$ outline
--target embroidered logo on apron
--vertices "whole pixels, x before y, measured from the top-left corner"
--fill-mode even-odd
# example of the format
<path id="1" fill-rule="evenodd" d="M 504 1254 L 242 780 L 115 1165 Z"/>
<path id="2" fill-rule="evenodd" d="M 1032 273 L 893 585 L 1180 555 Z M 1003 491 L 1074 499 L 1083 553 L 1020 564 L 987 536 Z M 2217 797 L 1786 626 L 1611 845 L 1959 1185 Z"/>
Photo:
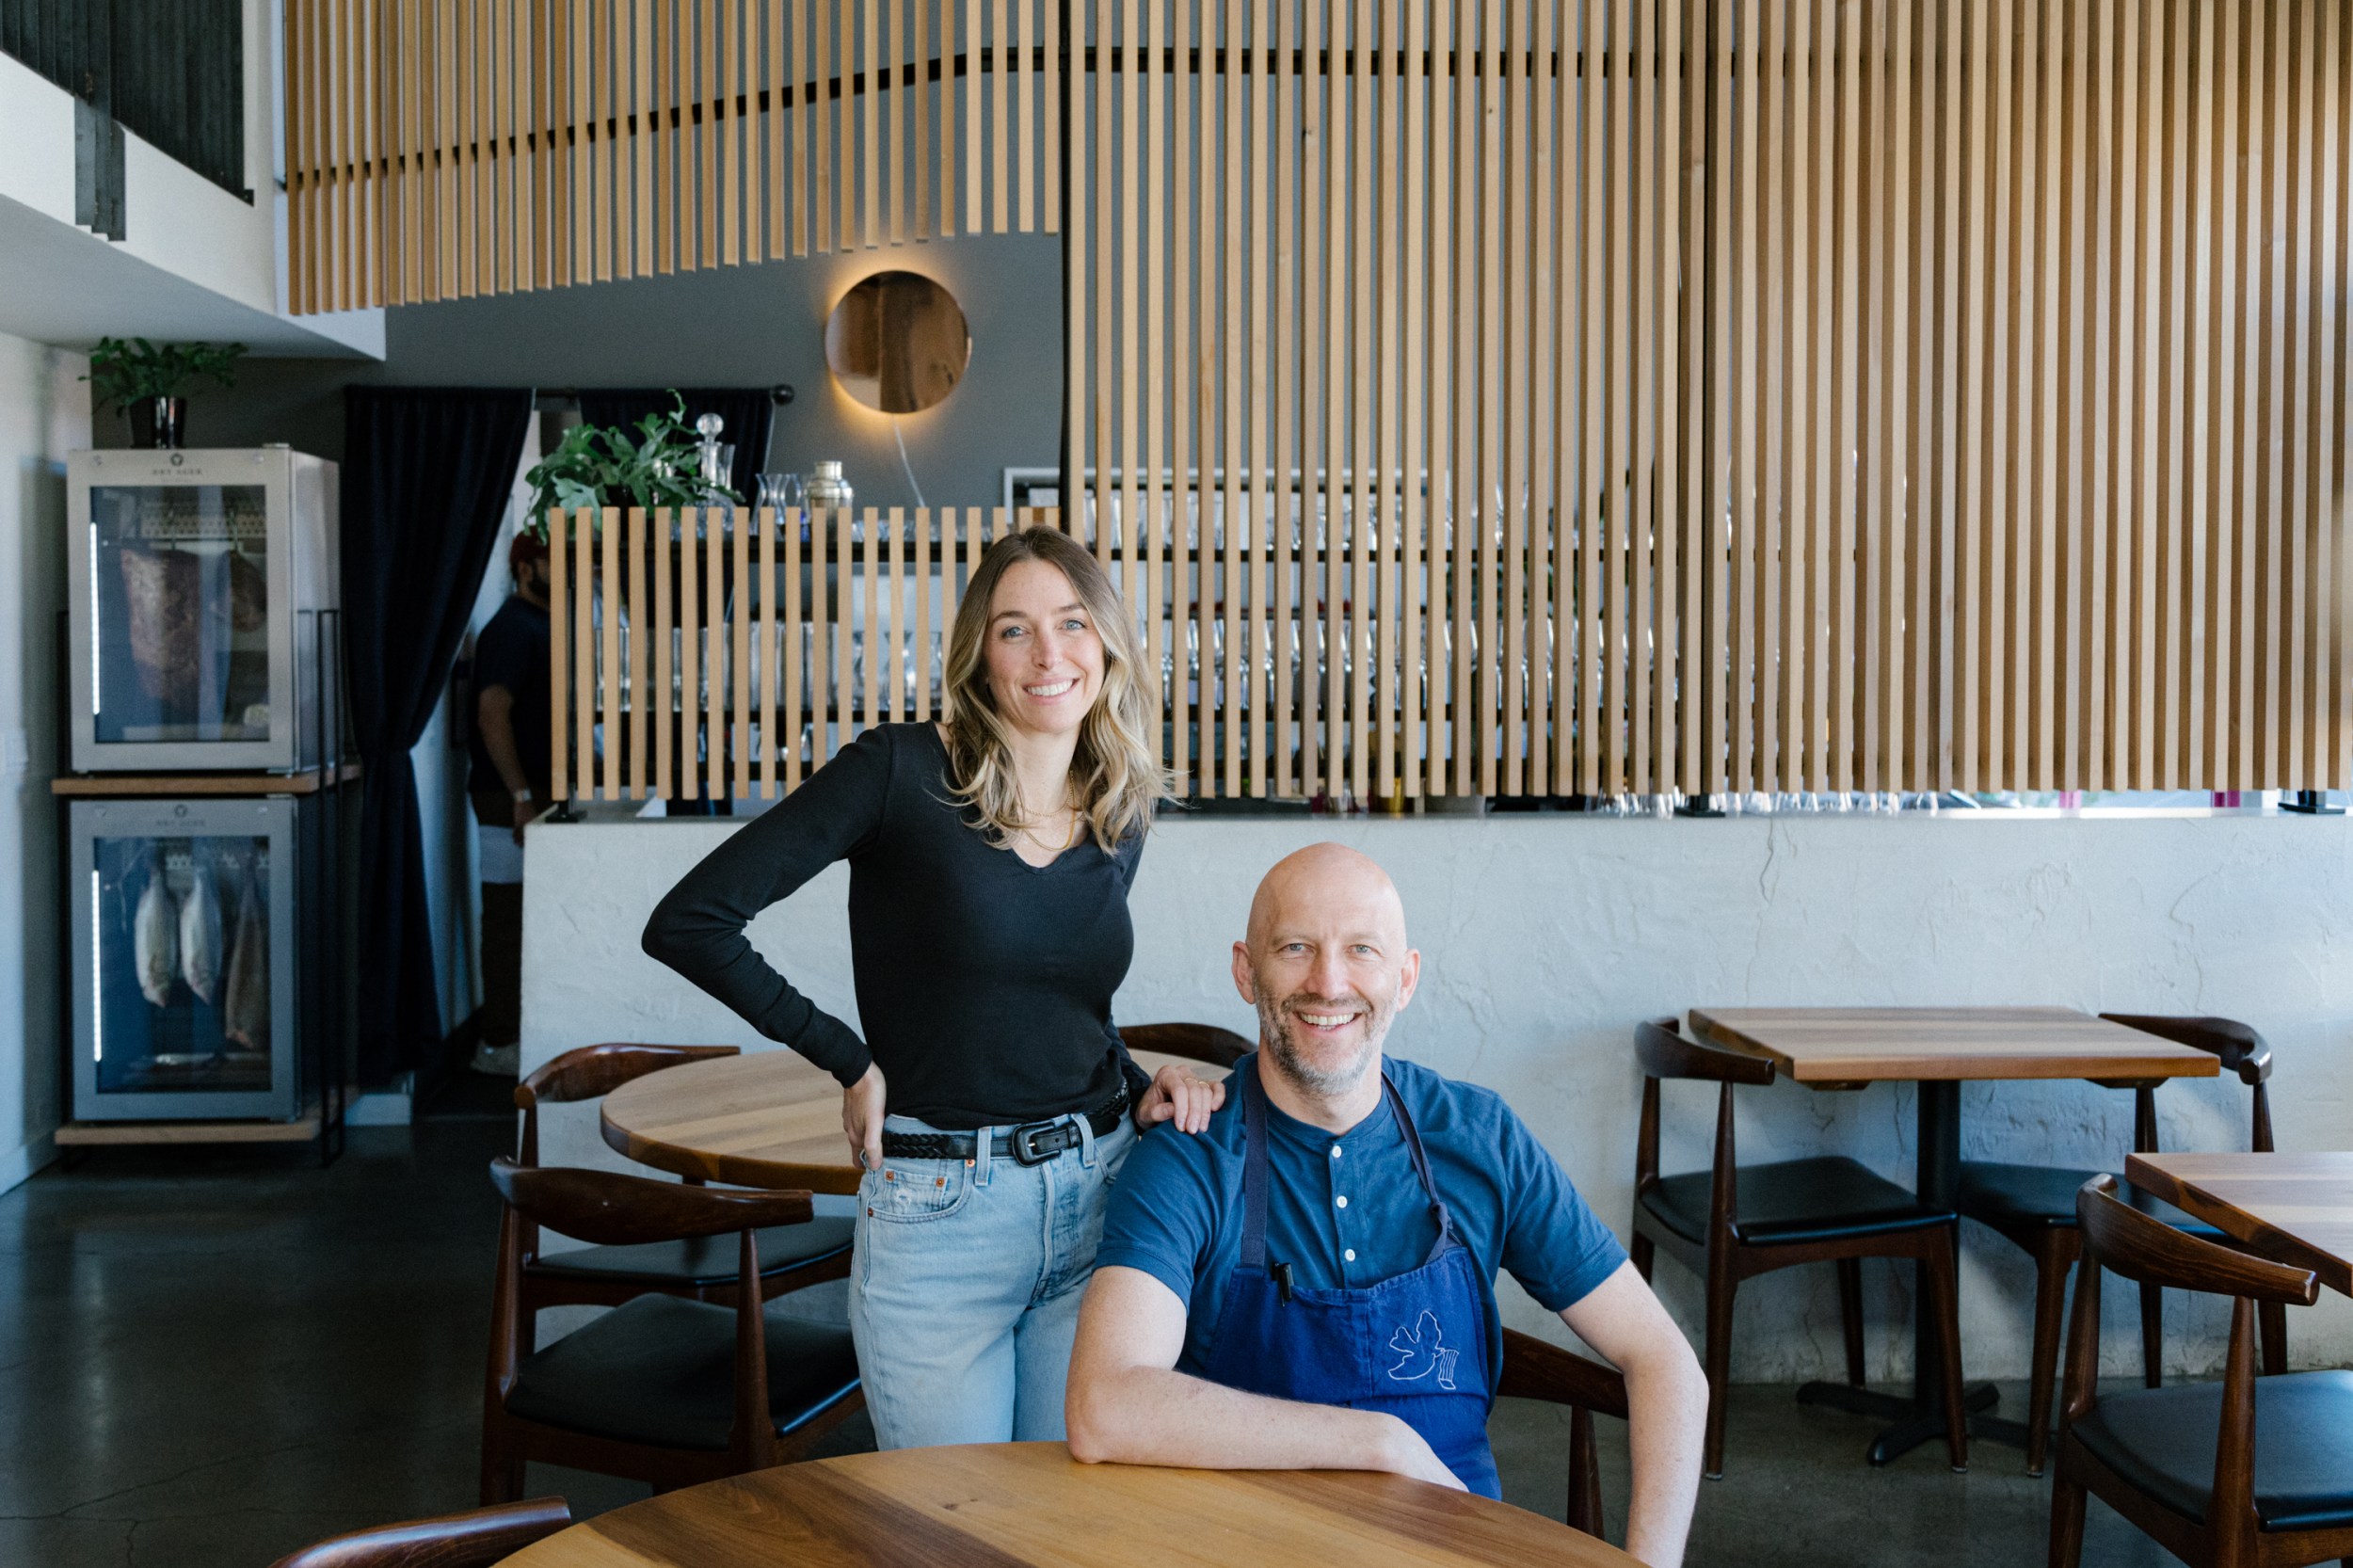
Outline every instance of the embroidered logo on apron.
<path id="1" fill-rule="evenodd" d="M 1412 1382 L 1433 1375 L 1438 1388 L 1455 1390 L 1454 1370 L 1460 1352 L 1444 1345 L 1439 1322 L 1433 1312 L 1424 1309 L 1414 1325 L 1398 1327 L 1388 1343 L 1388 1349 L 1400 1358 L 1387 1371 L 1392 1381 Z"/>

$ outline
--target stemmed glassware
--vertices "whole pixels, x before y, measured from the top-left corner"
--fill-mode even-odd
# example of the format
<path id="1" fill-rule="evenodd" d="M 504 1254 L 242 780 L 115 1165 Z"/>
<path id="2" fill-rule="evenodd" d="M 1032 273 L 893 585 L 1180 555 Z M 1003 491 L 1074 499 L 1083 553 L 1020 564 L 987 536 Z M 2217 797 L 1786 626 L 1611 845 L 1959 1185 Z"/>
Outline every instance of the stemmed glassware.
<path id="1" fill-rule="evenodd" d="M 805 478 L 798 472 L 780 471 L 760 472 L 757 481 L 758 507 L 776 509 L 778 527 L 790 526 L 785 520 L 789 517 L 798 517 L 800 536 L 805 542 L 808 538 L 807 490 Z"/>

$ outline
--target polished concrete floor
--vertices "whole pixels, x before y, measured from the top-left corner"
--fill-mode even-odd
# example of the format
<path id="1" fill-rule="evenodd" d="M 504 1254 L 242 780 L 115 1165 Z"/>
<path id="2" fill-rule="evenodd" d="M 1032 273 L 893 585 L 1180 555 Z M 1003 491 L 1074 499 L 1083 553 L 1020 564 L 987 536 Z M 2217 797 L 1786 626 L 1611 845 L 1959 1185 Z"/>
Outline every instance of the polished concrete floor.
<path id="1" fill-rule="evenodd" d="M 0 1564 L 55 1568 L 260 1568 L 294 1546 L 344 1529 L 472 1505 L 496 1209 L 483 1169 L 512 1135 L 503 1120 L 453 1119 L 354 1132 L 342 1161 L 324 1171 L 282 1153 L 109 1151 L 0 1195 Z M 1787 1389 L 1754 1387 L 1735 1395 L 1728 1479 L 1705 1486 L 1690 1561 L 1699 1568 L 1815 1568 L 1912 1563 L 2013 1568 L 2043 1560 L 2048 1493 L 2010 1450 L 1988 1447 L 1969 1475 L 1953 1476 L 1934 1447 L 1881 1471 L 1862 1463 L 1869 1422 L 1794 1403 Z M 1559 1516 L 1565 1489 L 1565 1423 L 1555 1410 L 1508 1400 L 1497 1414 L 1497 1448 L 1509 1498 Z M 534 1466 L 531 1490 L 564 1494 L 584 1516 L 645 1496 L 633 1483 Z M 2095 1503 L 2086 1564 L 2138 1568 L 2169 1560 Z M 1612 1526 L 1621 1523 L 1625 1482 L 1622 1427 L 1604 1421 Z M 836 1434 L 844 1450 L 872 1443 L 862 1416 Z"/>

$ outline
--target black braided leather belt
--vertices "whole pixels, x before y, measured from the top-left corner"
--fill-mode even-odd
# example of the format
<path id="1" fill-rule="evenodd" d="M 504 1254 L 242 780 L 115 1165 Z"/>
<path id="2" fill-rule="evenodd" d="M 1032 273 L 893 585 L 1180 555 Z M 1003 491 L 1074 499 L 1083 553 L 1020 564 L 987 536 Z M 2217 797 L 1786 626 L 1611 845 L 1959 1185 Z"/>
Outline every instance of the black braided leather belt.
<path id="1" fill-rule="evenodd" d="M 991 1158 L 1010 1158 L 1022 1166 L 1041 1164 L 1082 1144 L 1082 1135 L 1074 1113 L 1055 1118 L 1024 1124 L 996 1134 L 991 1141 Z M 971 1160 L 977 1157 L 977 1132 L 908 1133 L 885 1130 L 881 1140 L 885 1158 Z M 1128 1096 L 1124 1084 L 1112 1098 L 1090 1114 L 1086 1120 L 1097 1139 L 1114 1132 L 1128 1110 Z"/>

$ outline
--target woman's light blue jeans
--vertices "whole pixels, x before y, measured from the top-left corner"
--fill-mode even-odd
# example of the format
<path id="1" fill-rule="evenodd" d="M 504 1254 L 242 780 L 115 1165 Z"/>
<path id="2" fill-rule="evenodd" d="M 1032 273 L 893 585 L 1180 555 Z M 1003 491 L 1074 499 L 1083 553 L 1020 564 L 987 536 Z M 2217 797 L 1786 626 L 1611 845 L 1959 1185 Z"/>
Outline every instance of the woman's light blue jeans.
<path id="1" fill-rule="evenodd" d="M 1032 1167 L 987 1151 L 998 1128 L 984 1128 L 974 1160 L 887 1159 L 860 1183 L 849 1317 L 876 1440 L 881 1448 L 1064 1438 L 1064 1386 L 1080 1305 L 1101 1236 L 1109 1182 L 1138 1136 L 1130 1119 L 1098 1141 L 1080 1117 L 1083 1145 Z M 939 1131 L 913 1118 L 890 1115 L 884 1124 L 889 1132 Z"/>

